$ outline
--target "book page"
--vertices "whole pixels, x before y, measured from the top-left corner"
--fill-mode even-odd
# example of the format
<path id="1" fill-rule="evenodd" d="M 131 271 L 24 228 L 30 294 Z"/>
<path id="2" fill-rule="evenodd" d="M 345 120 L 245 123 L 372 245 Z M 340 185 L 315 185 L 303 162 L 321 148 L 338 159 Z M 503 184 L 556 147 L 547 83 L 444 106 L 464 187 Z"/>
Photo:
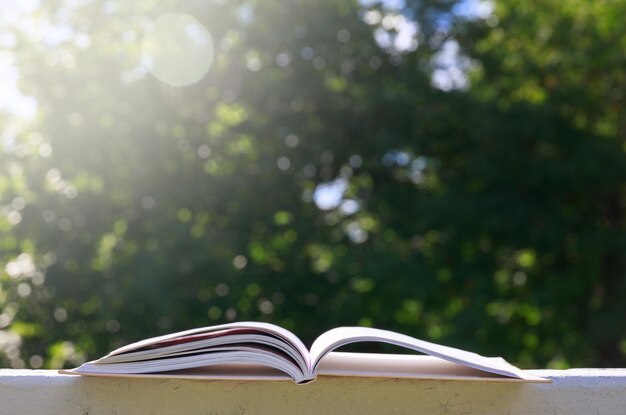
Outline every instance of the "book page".
<path id="1" fill-rule="evenodd" d="M 307 381 L 308 376 L 301 371 L 297 366 L 270 350 L 261 350 L 257 348 L 239 347 L 191 355 L 182 355 L 165 358 L 132 362 L 114 363 L 106 363 L 88 362 L 75 369 L 70 373 L 88 375 L 107 375 L 111 376 L 137 374 L 154 374 L 201 368 L 205 372 L 214 375 L 220 374 L 232 367 L 235 374 L 240 366 L 263 366 L 277 370 L 287 375 L 297 382 Z M 211 369 L 216 367 L 221 370 Z"/>
<path id="2" fill-rule="evenodd" d="M 285 344 L 290 346 L 301 358 L 297 359 L 303 363 L 306 368 L 312 368 L 308 350 L 297 336 L 283 328 L 269 323 L 255 322 L 236 322 L 231 323 L 188 330 L 142 340 L 119 348 L 111 352 L 106 356 L 98 360 L 98 362 L 106 363 L 113 356 L 140 351 L 148 349 L 154 350 L 162 348 L 174 346 L 178 344 L 191 343 L 198 340 L 205 340 L 208 338 L 222 338 L 227 339 L 229 335 L 243 332 L 265 334 L 284 340 Z"/>
<path id="3" fill-rule="evenodd" d="M 440 358 L 427 355 L 404 355 L 398 354 L 330 352 L 321 359 L 317 369 L 317 376 L 384 377 L 418 379 L 478 381 L 511 382 L 529 381 L 497 375 L 480 370 L 447 361 Z"/>
<path id="4" fill-rule="evenodd" d="M 165 342 L 159 342 L 158 345 L 142 348 L 135 351 L 129 351 L 125 353 L 107 356 L 98 360 L 98 364 L 108 364 L 141 361 L 145 360 L 164 359 L 175 356 L 189 354 L 208 353 L 218 350 L 235 350 L 241 346 L 245 346 L 251 349 L 266 350 L 272 351 L 277 354 L 282 354 L 286 359 L 290 359 L 304 372 L 308 372 L 309 368 L 305 363 L 301 355 L 291 347 L 287 347 L 284 340 L 271 336 L 261 334 L 257 331 L 246 334 L 232 334 L 238 332 L 232 331 L 228 336 L 207 338 L 203 335 L 186 336 Z M 190 341 L 188 337 L 195 338 Z"/>
<path id="5" fill-rule="evenodd" d="M 291 377 L 283 371 L 264 365 L 237 363 L 239 364 L 217 364 L 215 365 L 155 373 L 107 373 L 87 372 L 83 373 L 79 372 L 75 369 L 67 370 L 59 370 L 59 373 L 71 375 L 78 375 L 102 377 L 153 379 L 183 379 L 206 380 L 267 380 L 294 381 Z"/>
<path id="6" fill-rule="evenodd" d="M 333 329 L 321 335 L 313 344 L 310 351 L 314 372 L 321 360 L 326 354 L 344 345 L 359 342 L 381 342 L 399 346 L 443 359 L 447 361 L 491 373 L 499 375 L 528 380 L 537 380 L 535 376 L 530 375 L 510 364 L 501 358 L 489 358 L 470 352 L 428 342 L 390 331 L 364 327 L 343 327 Z"/>

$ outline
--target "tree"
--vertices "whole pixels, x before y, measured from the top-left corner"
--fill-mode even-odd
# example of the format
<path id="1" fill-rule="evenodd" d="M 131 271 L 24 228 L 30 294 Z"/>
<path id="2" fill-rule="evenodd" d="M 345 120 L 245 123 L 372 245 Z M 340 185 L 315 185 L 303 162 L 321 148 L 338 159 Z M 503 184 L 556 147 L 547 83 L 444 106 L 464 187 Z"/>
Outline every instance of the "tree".
<path id="1" fill-rule="evenodd" d="M 618 43 L 625 37 L 615 17 L 621 6 L 610 2 L 584 6 L 569 2 L 507 2 L 481 18 L 462 13 L 462 2 L 408 2 L 401 10 L 388 5 L 326 0 L 279 3 L 255 1 L 225 2 L 92 2 L 81 6 L 44 4 L 30 16 L 41 27 L 57 27 L 42 41 L 28 29 L 10 28 L 24 92 L 38 99 L 38 116 L 28 124 L 6 117 L 0 193 L 7 219 L 0 223 L 3 269 L 0 301 L 4 364 L 57 367 L 102 354 L 119 344 L 154 334 L 235 319 L 262 319 L 283 325 L 310 340 L 329 327 L 351 324 L 376 325 L 489 354 L 501 354 L 523 365 L 617 365 L 624 361 L 624 272 L 622 203 L 624 195 L 623 65 Z M 205 78 L 190 86 L 170 86 L 146 72 L 144 36 L 152 21 L 173 12 L 193 17 L 212 34 L 214 62 Z M 443 86 L 432 79 L 446 58 L 457 79 Z M 182 75 L 187 68 L 175 61 L 171 74 Z M 198 26 L 188 26 L 199 43 Z"/>

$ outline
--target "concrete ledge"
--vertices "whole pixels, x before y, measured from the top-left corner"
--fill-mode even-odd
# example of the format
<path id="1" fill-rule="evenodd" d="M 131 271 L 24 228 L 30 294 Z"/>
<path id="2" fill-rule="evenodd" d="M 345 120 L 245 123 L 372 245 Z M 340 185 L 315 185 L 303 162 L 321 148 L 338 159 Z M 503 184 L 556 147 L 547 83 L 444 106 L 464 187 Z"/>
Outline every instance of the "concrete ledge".
<path id="1" fill-rule="evenodd" d="M 158 414 L 165 413 L 188 414 L 347 414 L 441 414 L 464 415 L 474 414 L 533 415 L 626 415 L 626 369 L 580 369 L 561 371 L 543 370 L 532 373 L 553 379 L 553 384 L 536 384 L 514 383 L 321 377 L 311 384 L 298 386 L 288 381 L 223 381 L 148 379 L 89 378 L 58 374 L 54 371 L 6 370 L 0 370 L 0 414 Z"/>

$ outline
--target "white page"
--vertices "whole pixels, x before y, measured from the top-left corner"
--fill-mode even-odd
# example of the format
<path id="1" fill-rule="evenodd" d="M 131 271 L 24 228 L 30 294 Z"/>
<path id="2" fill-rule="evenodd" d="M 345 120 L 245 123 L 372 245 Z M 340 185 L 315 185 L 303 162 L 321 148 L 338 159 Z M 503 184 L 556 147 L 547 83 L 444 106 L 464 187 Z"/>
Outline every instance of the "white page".
<path id="1" fill-rule="evenodd" d="M 231 366 L 236 367 L 242 365 L 263 365 L 283 372 L 297 382 L 305 381 L 306 377 L 296 366 L 271 352 L 262 351 L 257 349 L 243 347 L 238 350 L 229 350 L 225 352 L 215 352 L 210 355 L 179 356 L 161 360 L 152 360 L 136 362 L 109 364 L 100 364 L 96 362 L 88 362 L 68 372 L 77 374 L 94 375 L 143 374 L 154 374 L 160 372 L 166 372 L 185 369 L 203 368 L 210 375 L 212 371 L 210 367 L 220 367 L 222 370 Z"/>
<path id="2" fill-rule="evenodd" d="M 264 365 L 248 364 L 240 363 L 238 364 L 212 365 L 209 367 L 196 367 L 188 369 L 182 369 L 170 372 L 156 373 L 144 373 L 138 374 L 118 373 L 114 374 L 106 373 L 78 373 L 75 369 L 58 371 L 63 374 L 115 378 L 146 379 L 181 379 L 204 380 L 214 380 L 277 381 L 286 381 L 293 382 L 293 378 L 281 371 Z"/>
<path id="3" fill-rule="evenodd" d="M 197 340 L 187 343 L 177 344 L 151 349 L 144 349 L 137 351 L 128 351 L 121 354 L 109 355 L 96 361 L 99 364 L 114 364 L 132 362 L 136 362 L 144 360 L 162 359 L 174 356 L 204 352 L 208 353 L 217 350 L 236 349 L 242 345 L 252 349 L 254 345 L 258 345 L 258 349 L 263 350 L 264 346 L 275 350 L 276 353 L 282 352 L 294 359 L 296 363 L 301 369 L 303 373 L 308 373 L 310 369 L 307 362 L 303 358 L 293 347 L 287 346 L 284 340 L 278 339 L 272 336 L 257 334 L 230 334 L 222 336 L 216 337 L 204 340 Z"/>
<path id="4" fill-rule="evenodd" d="M 273 324 L 260 322 L 237 322 L 183 331 L 166 335 L 154 337 L 136 342 L 117 349 L 99 360 L 106 361 L 108 357 L 131 352 L 162 342 L 176 339 L 181 337 L 231 329 L 242 329 L 255 330 L 276 336 L 285 340 L 286 344 L 291 345 L 302 357 L 307 367 L 311 369 L 311 363 L 308 350 L 304 345 L 299 338 L 289 331 Z M 228 334 L 223 335 L 228 337 Z"/>
<path id="5" fill-rule="evenodd" d="M 427 355 L 418 355 L 371 353 L 356 353 L 330 352 L 322 358 L 316 371 L 318 376 L 378 377 L 420 379 L 479 381 L 508 382 L 527 382 L 531 380 L 499 376 L 487 372 L 444 360 L 440 358 Z M 536 382 L 549 382 L 549 380 L 537 379 Z"/>
<path id="6" fill-rule="evenodd" d="M 537 380 L 535 376 L 530 375 L 511 365 L 502 358 L 489 358 L 473 353 L 450 347 L 435 344 L 390 331 L 364 327 L 341 327 L 330 330 L 318 337 L 311 347 L 310 353 L 314 372 L 322 357 L 331 351 L 347 344 L 359 342 L 379 342 L 391 344 L 403 347 L 443 359 L 448 361 L 499 375 L 528 380 Z"/>

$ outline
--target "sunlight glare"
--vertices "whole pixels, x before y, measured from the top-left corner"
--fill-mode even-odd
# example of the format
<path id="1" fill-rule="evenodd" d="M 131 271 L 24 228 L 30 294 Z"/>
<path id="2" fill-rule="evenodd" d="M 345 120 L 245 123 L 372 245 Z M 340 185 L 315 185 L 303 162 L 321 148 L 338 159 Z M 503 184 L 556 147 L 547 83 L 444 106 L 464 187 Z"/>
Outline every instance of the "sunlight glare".
<path id="1" fill-rule="evenodd" d="M 145 37 L 142 44 L 143 59 L 148 69 L 157 79 L 171 86 L 186 86 L 199 81 L 207 74 L 213 62 L 213 42 L 210 33 L 200 22 L 190 15 L 182 13 L 166 13 L 159 17 Z"/>

